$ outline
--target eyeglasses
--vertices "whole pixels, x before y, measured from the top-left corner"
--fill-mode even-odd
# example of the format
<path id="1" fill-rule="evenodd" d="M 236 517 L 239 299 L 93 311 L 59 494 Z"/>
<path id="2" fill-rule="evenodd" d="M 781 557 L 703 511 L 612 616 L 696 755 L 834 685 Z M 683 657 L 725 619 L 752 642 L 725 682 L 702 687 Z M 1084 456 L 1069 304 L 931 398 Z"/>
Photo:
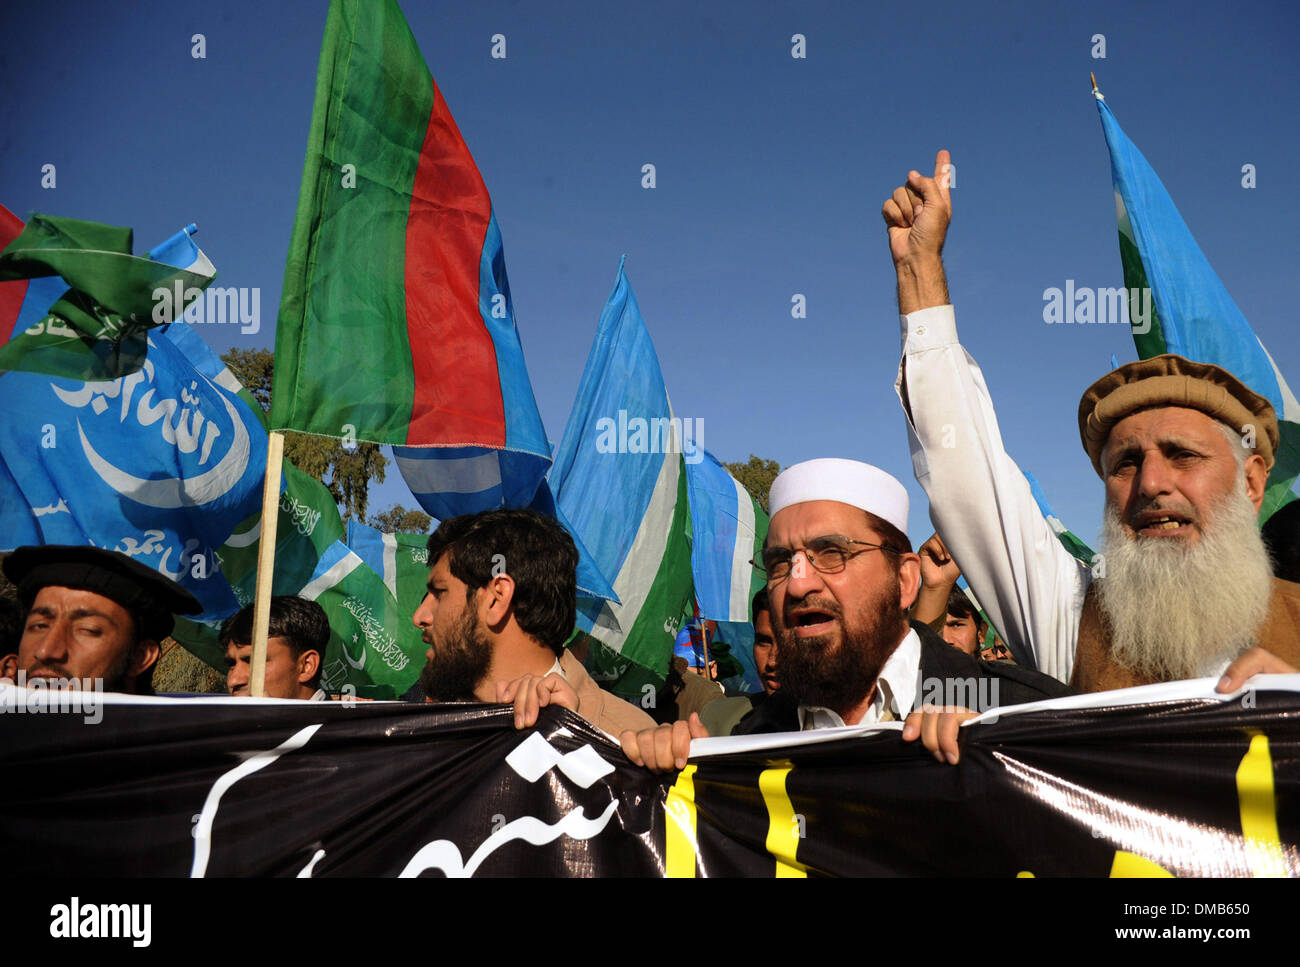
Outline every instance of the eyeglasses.
<path id="1" fill-rule="evenodd" d="M 852 539 L 836 535 L 816 538 L 808 542 L 805 547 L 793 550 L 780 547 L 764 548 L 760 560 L 750 562 L 760 573 L 764 573 L 769 584 L 780 583 L 791 575 L 794 555 L 802 552 L 810 565 L 820 573 L 837 573 L 845 568 L 849 559 L 872 550 L 879 550 L 896 554 L 900 551 L 890 546 Z M 855 551 L 846 545 L 860 545 L 864 549 Z"/>

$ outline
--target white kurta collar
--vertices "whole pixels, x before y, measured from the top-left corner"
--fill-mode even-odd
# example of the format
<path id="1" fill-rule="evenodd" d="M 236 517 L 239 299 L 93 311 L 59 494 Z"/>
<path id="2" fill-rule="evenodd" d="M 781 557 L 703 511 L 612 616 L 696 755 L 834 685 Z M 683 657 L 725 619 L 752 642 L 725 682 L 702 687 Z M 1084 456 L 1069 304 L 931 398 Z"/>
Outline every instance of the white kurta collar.
<path id="1" fill-rule="evenodd" d="M 888 707 L 896 719 L 902 721 L 913 709 L 920 690 L 920 662 L 921 648 L 919 636 L 913 628 L 907 634 L 891 655 L 880 672 L 871 703 L 859 724 L 873 724 L 880 721 L 884 711 Z M 830 709 L 818 706 L 799 705 L 799 718 L 801 731 L 846 726 L 839 714 Z"/>

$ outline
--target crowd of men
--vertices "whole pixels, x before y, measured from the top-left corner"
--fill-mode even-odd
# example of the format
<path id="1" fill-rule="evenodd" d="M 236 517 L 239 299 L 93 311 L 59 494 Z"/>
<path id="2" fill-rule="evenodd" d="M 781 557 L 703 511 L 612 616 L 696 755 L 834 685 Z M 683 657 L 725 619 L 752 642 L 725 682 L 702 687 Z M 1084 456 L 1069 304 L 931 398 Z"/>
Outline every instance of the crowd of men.
<path id="1" fill-rule="evenodd" d="M 992 400 L 976 363 L 959 343 L 941 255 L 951 215 L 947 152 L 938 153 L 934 178 L 913 171 L 884 205 L 904 336 L 897 388 L 937 533 L 915 552 L 908 536 L 909 496 L 900 482 L 874 465 L 835 457 L 790 466 L 771 484 L 769 531 L 758 562 L 767 586 L 753 599 L 754 661 L 763 691 L 731 695 L 716 685 L 709 659 L 688 643 L 675 658 L 652 705 L 641 709 L 600 688 L 568 647 L 576 622 L 576 547 L 561 524 L 532 510 L 497 510 L 443 521 L 430 537 L 427 593 L 412 618 L 429 650 L 415 699 L 512 704 L 516 728 L 529 728 L 547 704 L 568 708 L 618 739 L 629 760 L 657 771 L 684 767 L 693 739 L 903 721 L 902 741 L 918 741 L 941 761 L 958 762 L 960 724 L 991 707 L 1212 675 L 1220 692 L 1233 693 L 1255 674 L 1293 672 L 1300 663 L 1300 585 L 1274 575 L 1274 565 L 1296 558 L 1291 528 L 1275 527 L 1267 547 L 1256 521 L 1280 436 L 1272 406 L 1225 370 L 1169 354 L 1121 366 L 1085 390 L 1077 416 L 1081 442 L 1104 486 L 1102 577 L 1070 554 L 1051 531 L 1020 471 L 1002 447 Z M 21 547 L 3 562 L 21 605 L 14 646 L 0 645 L 0 676 L 16 681 L 100 682 L 107 690 L 146 693 L 173 616 L 199 613 L 199 603 L 177 584 L 121 554 L 92 547 Z M 319 678 L 331 631 L 320 605 L 295 596 L 272 599 L 264 694 L 274 698 L 326 700 Z M 232 696 L 249 695 L 252 607 L 231 616 L 219 630 Z M 985 709 L 945 697 L 981 696 Z M 955 585 L 963 574 L 974 599 Z"/>

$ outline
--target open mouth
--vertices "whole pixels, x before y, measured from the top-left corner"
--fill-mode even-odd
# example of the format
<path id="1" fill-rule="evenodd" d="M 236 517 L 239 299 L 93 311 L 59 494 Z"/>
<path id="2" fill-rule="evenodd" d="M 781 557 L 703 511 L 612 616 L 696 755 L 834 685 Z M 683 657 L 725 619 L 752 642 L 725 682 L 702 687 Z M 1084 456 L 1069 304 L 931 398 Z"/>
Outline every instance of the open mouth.
<path id="1" fill-rule="evenodd" d="M 794 634 L 798 637 L 811 637 L 828 633 L 834 629 L 835 619 L 830 612 L 818 610 L 807 610 L 792 615 L 789 626 Z"/>
<path id="2" fill-rule="evenodd" d="M 1162 537 L 1181 536 L 1191 532 L 1194 526 L 1189 518 L 1183 515 L 1175 513 L 1149 512 L 1138 516 L 1134 528 L 1136 533 L 1144 537 Z"/>

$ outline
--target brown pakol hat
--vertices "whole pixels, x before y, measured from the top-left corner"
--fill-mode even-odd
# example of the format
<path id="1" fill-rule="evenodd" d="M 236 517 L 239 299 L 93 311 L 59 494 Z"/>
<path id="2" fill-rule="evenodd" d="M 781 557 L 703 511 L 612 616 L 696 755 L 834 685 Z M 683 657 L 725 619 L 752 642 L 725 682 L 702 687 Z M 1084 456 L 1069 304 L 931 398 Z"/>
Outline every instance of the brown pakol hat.
<path id="1" fill-rule="evenodd" d="M 1279 441 L 1277 418 L 1269 401 L 1249 389 L 1228 371 L 1210 364 L 1194 362 L 1174 354 L 1164 354 L 1148 359 L 1128 363 L 1102 377 L 1083 394 L 1078 413 L 1081 440 L 1098 475 L 1102 475 L 1101 454 L 1112 427 L 1133 412 L 1154 407 L 1173 406 L 1198 410 L 1238 430 L 1247 425 L 1255 426 L 1255 449 L 1271 471 Z"/>

